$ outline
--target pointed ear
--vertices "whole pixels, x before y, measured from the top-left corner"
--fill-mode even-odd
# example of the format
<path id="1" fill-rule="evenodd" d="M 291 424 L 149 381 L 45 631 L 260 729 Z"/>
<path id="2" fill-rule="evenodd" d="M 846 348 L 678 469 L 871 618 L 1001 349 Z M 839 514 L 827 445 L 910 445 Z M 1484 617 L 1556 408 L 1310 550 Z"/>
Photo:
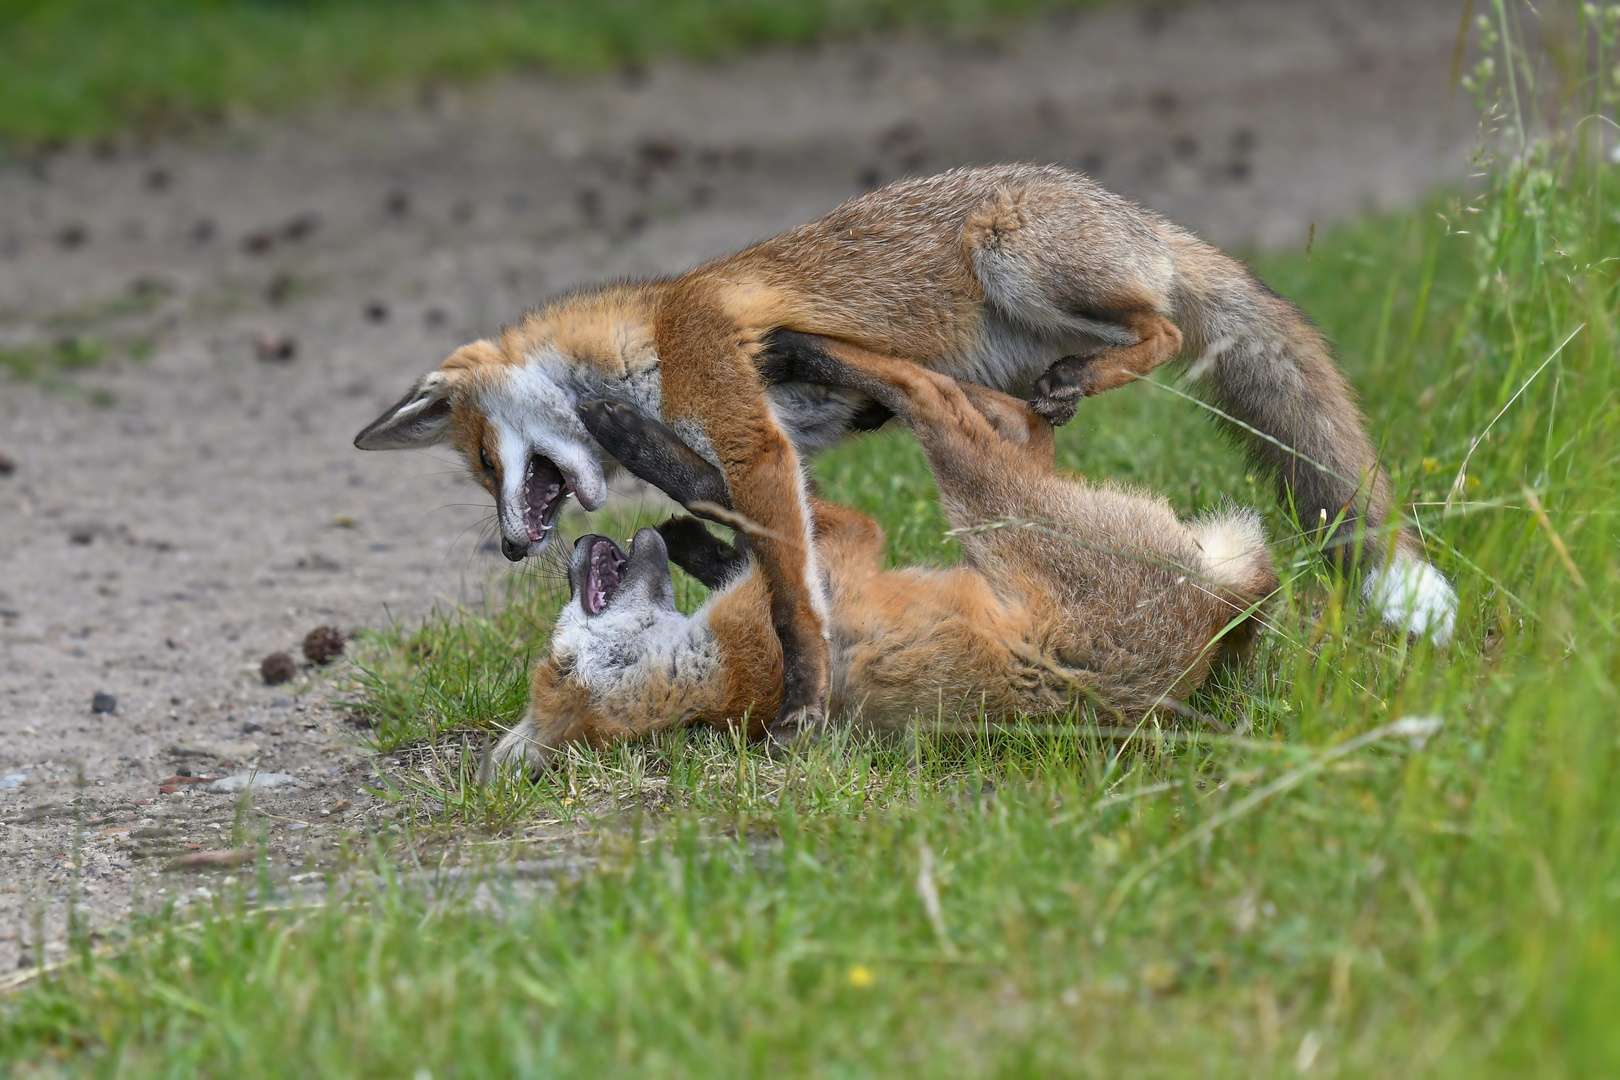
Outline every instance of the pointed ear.
<path id="1" fill-rule="evenodd" d="M 443 442 L 447 436 L 451 415 L 452 380 L 442 371 L 434 371 L 422 377 L 400 401 L 385 411 L 355 437 L 354 445 L 361 450 L 389 450 L 423 448 Z"/>

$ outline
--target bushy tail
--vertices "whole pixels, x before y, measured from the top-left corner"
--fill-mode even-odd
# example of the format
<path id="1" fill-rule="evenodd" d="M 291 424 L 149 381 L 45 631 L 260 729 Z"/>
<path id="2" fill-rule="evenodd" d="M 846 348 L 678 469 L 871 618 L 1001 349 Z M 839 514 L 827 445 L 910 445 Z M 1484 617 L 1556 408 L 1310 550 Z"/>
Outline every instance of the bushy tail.
<path id="1" fill-rule="evenodd" d="M 1301 311 L 1263 285 L 1240 263 L 1186 234 L 1173 237 L 1178 282 L 1176 315 L 1192 365 L 1190 375 L 1207 390 L 1253 459 L 1276 476 L 1284 503 L 1292 502 L 1305 530 L 1317 533 L 1325 524 L 1333 531 L 1326 539 L 1339 561 L 1350 558 L 1360 538 L 1369 559 L 1382 564 L 1392 538 L 1378 535 L 1392 518 L 1392 493 L 1366 433 L 1366 421 L 1324 338 Z M 1415 555 L 1418 545 L 1403 530 L 1394 540 Z"/>
<path id="2" fill-rule="evenodd" d="M 1449 583 L 1427 563 L 1414 533 L 1399 524 L 1391 488 L 1368 437 L 1364 417 L 1324 338 L 1299 309 L 1269 289 L 1240 263 L 1174 227 L 1166 227 L 1176 269 L 1175 318 L 1182 331 L 1193 379 L 1203 386 L 1255 462 L 1276 476 L 1282 501 L 1292 504 L 1304 530 L 1324 543 L 1331 560 L 1344 567 L 1361 555 L 1372 566 L 1363 591 L 1388 623 L 1444 644 L 1450 637 L 1458 601 Z M 1418 581 L 1423 588 L 1385 588 L 1384 581 Z"/>

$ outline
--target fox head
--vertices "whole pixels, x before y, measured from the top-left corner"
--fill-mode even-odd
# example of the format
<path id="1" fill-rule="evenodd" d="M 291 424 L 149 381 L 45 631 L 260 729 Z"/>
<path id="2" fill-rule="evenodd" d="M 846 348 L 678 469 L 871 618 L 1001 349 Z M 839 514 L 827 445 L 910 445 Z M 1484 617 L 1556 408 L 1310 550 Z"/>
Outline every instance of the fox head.
<path id="1" fill-rule="evenodd" d="M 560 513 L 570 494 L 587 510 L 599 509 L 607 495 L 604 455 L 575 414 L 580 401 L 594 390 L 627 381 L 599 364 L 583 363 L 556 345 L 506 340 L 501 344 L 483 340 L 461 347 L 436 370 L 421 377 L 403 397 L 358 434 L 354 445 L 363 450 L 414 449 L 450 442 L 461 452 L 475 480 L 494 496 L 503 552 L 512 562 L 540 553 L 551 539 Z"/>
<path id="2" fill-rule="evenodd" d="M 628 552 L 606 536 L 585 535 L 576 542 L 569 570 L 571 596 L 554 625 L 549 652 L 533 668 L 528 715 L 495 745 L 484 766 L 486 779 L 499 767 L 517 765 L 533 777 L 565 746 L 595 734 L 636 733 L 623 725 L 625 717 L 657 717 L 676 724 L 715 695 L 720 662 L 718 643 L 701 615 L 689 618 L 677 610 L 666 544 L 656 529 L 644 528 L 635 535 Z"/>
<path id="3" fill-rule="evenodd" d="M 596 534 L 582 536 L 576 543 L 569 570 L 570 600 L 559 616 L 551 637 L 551 657 L 570 678 L 599 694 L 609 693 L 646 658 L 665 654 L 684 638 L 689 620 L 677 610 L 666 543 L 656 529 L 642 528 L 636 534 L 627 552 L 608 537 Z"/>

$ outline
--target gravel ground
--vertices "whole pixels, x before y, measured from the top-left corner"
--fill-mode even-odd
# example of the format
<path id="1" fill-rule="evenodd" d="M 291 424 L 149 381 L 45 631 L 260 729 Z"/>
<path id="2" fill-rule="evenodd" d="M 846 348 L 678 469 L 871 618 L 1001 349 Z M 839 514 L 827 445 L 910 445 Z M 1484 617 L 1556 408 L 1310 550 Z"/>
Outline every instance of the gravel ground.
<path id="1" fill-rule="evenodd" d="M 1303 247 L 1313 223 L 1406 204 L 1467 173 L 1473 125 L 1445 82 L 1457 33 L 1456 4 L 1419 0 L 1230 0 L 1062 18 L 967 47 L 907 38 L 761 55 L 713 67 L 670 63 L 636 75 L 577 84 L 531 77 L 274 120 L 240 119 L 195 140 L 13 156 L 0 166 L 0 350 L 103 356 L 95 366 L 28 382 L 0 374 L 0 907 L 0 975 L 60 954 L 70 909 L 101 933 L 135 907 L 207 895 L 227 875 L 243 830 L 267 844 L 270 873 L 284 879 L 339 864 L 345 843 L 398 818 L 363 790 L 374 769 L 327 698 L 336 676 L 303 664 L 292 684 L 264 686 L 258 661 L 326 623 L 351 631 L 472 599 L 508 566 L 485 540 L 486 499 L 442 456 L 360 454 L 352 434 L 458 343 L 495 330 L 541 295 L 612 275 L 668 272 L 820 214 L 846 197 L 886 180 L 972 161 L 1046 158 L 1077 166 L 1220 242 Z M 237 821 L 241 796 L 170 778 L 220 777 L 254 769 L 286 776 Z M 97 692 L 116 697 L 113 712 L 91 712 Z"/>

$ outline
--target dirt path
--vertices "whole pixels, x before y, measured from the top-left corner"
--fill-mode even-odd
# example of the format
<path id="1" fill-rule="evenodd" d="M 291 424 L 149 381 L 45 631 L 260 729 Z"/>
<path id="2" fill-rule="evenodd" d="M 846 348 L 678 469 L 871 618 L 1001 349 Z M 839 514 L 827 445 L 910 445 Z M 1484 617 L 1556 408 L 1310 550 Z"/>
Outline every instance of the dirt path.
<path id="1" fill-rule="evenodd" d="M 357 788 L 368 773 L 314 684 L 263 687 L 256 662 L 324 622 L 348 628 L 420 616 L 433 601 L 464 599 L 507 565 L 479 544 L 486 499 L 441 459 L 353 451 L 352 434 L 457 343 L 494 330 L 541 294 L 612 275 L 670 271 L 816 215 L 874 183 L 970 161 L 1034 157 L 1074 164 L 1219 241 L 1303 246 L 1310 223 L 1407 203 L 1464 172 L 1472 128 L 1462 107 L 1448 108 L 1446 77 L 1457 28 L 1455 4 L 1414 0 L 1235 0 L 1155 11 L 1115 10 L 1022 28 L 1000 43 L 967 48 L 904 40 L 765 55 L 714 68 L 669 64 L 639 76 L 578 85 L 524 78 L 362 110 L 238 124 L 199 145 L 162 144 L 107 156 L 74 151 L 0 166 L 0 348 L 104 349 L 109 360 L 53 388 L 0 376 L 0 451 L 15 467 L 0 477 L 0 976 L 35 958 L 35 940 L 62 941 L 70 894 L 95 926 L 162 895 L 196 895 L 198 879 L 161 871 L 169 858 L 227 846 L 234 796 L 158 788 L 181 765 L 212 776 L 251 765 L 297 779 L 258 798 L 278 871 L 317 866 L 342 834 L 386 814 Z M 95 692 L 116 695 L 116 712 L 91 714 Z"/>

